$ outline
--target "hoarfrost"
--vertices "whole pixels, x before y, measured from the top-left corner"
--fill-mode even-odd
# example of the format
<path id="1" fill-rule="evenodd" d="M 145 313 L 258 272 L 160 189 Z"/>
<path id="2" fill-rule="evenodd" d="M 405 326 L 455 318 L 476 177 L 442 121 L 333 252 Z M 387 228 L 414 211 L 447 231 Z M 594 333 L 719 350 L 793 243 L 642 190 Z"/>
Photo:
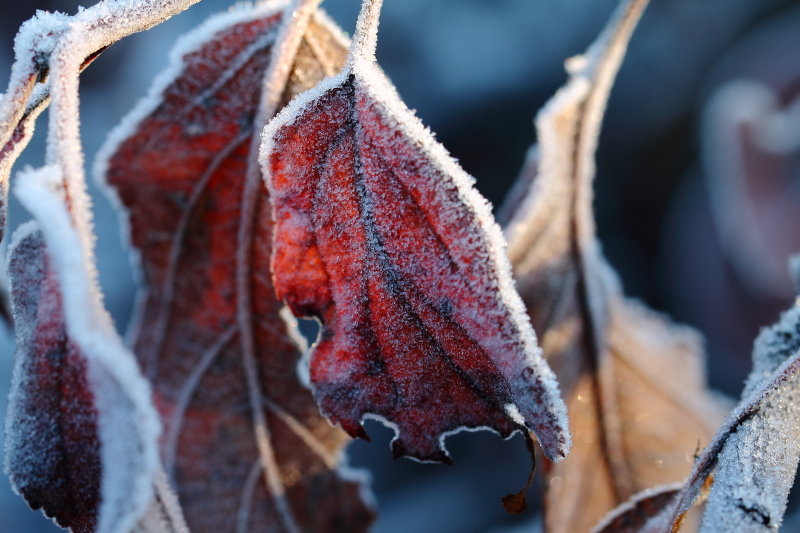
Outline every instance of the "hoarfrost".
<path id="1" fill-rule="evenodd" d="M 741 423 L 727 441 L 719 456 L 714 483 L 710 493 L 701 531 L 707 533 L 722 531 L 764 532 L 777 530 L 780 526 L 786 509 L 788 493 L 793 484 L 800 455 L 800 375 L 794 374 L 765 398 L 757 411 Z M 800 350 L 800 307 L 795 306 L 784 314 L 776 325 L 763 330 L 756 341 L 753 356 L 753 368 L 745 386 L 743 398 L 750 397 L 769 384 L 771 377 L 779 367 Z"/>
<path id="2" fill-rule="evenodd" d="M 9 175 L 14 162 L 31 138 L 35 119 L 49 103 L 52 94 L 65 110 L 51 116 L 50 141 L 48 148 L 48 162 L 54 163 L 58 153 L 65 158 L 59 162 L 71 180 L 76 180 L 73 186 L 76 199 L 82 203 L 88 202 L 78 183 L 82 178 L 83 159 L 78 140 L 77 93 L 77 74 L 104 48 L 127 35 L 150 28 L 200 0 L 170 0 L 163 2 L 152 0 L 138 0 L 120 1 L 104 0 L 87 9 L 81 8 L 75 16 L 38 11 L 34 17 L 22 25 L 15 39 L 15 58 L 7 90 L 0 98 L 0 228 L 0 239 L 4 233 Z M 79 225 L 86 224 L 88 219 L 78 213 L 77 218 Z M 61 149 L 55 147 L 60 143 Z"/>

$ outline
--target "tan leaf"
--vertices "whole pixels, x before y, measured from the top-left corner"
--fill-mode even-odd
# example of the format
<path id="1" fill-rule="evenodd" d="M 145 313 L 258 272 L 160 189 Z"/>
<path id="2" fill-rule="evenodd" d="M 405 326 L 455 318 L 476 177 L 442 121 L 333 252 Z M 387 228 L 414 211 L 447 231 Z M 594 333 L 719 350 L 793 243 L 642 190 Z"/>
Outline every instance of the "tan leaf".
<path id="1" fill-rule="evenodd" d="M 648 489 L 635 495 L 629 500 L 619 506 L 606 516 L 591 532 L 595 533 L 641 533 L 646 526 L 665 513 L 665 511 L 679 492 L 682 486 L 681 484 L 671 484 Z"/>
<path id="2" fill-rule="evenodd" d="M 664 318 L 625 298 L 615 275 L 602 256 L 595 233 L 592 206 L 595 150 L 608 95 L 631 35 L 648 1 L 630 0 L 621 4 L 605 31 L 584 55 L 568 60 L 569 81 L 537 115 L 538 151 L 528 161 L 520 179 L 531 183 L 524 198 L 509 200 L 519 205 L 505 230 L 519 289 L 537 332 L 542 338 L 543 353 L 555 371 L 566 397 L 574 435 L 573 453 L 562 463 L 546 466 L 545 526 L 548 531 L 580 532 L 589 530 L 606 512 L 644 488 L 682 480 L 691 469 L 694 452 L 707 443 L 724 414 L 720 404 L 706 389 L 702 367 L 701 344 L 696 334 L 686 328 L 673 326 Z"/>

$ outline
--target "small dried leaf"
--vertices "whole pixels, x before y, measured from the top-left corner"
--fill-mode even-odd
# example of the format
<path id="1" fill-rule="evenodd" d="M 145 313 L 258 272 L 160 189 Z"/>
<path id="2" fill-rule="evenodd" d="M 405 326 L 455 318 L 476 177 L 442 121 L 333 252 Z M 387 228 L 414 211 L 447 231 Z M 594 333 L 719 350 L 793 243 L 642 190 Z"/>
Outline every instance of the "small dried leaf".
<path id="1" fill-rule="evenodd" d="M 7 470 L 22 494 L 60 522 L 79 531 L 106 533 L 128 533 L 149 505 L 157 459 L 158 418 L 151 401 L 150 388 L 140 373 L 133 357 L 123 345 L 99 299 L 99 291 L 92 276 L 92 264 L 73 225 L 72 219 L 63 198 L 63 178 L 55 166 L 23 174 L 16 189 L 21 201 L 39 222 L 44 240 L 33 225 L 23 226 L 16 237 L 9 264 L 17 334 L 20 340 L 7 433 Z"/>
<path id="2" fill-rule="evenodd" d="M 297 374 L 302 350 L 275 297 L 269 269 L 272 224 L 268 197 L 251 151 L 259 125 L 258 113 L 265 75 L 273 61 L 288 61 L 294 65 L 277 100 L 284 103 L 342 65 L 347 49 L 340 32 L 321 14 L 313 15 L 297 50 L 287 59 L 274 52 L 284 4 L 269 3 L 243 7 L 215 17 L 181 41 L 173 53 L 172 65 L 146 98 L 110 137 L 99 161 L 99 171 L 127 211 L 131 242 L 139 254 L 143 286 L 133 331 L 134 350 L 152 380 L 165 426 L 162 453 L 167 473 L 172 477 L 192 531 L 363 531 L 370 523 L 373 513 L 360 497 L 361 484 L 344 478 L 336 468 L 347 436 L 321 417 L 311 395 Z"/>
<path id="3" fill-rule="evenodd" d="M 541 334 L 544 354 L 556 373 L 565 392 L 576 443 L 569 459 L 557 465 L 546 465 L 545 528 L 552 532 L 588 531 L 607 512 L 637 492 L 652 486 L 679 481 L 691 471 L 693 452 L 709 440 L 725 411 L 705 387 L 700 341 L 692 331 L 671 325 L 666 319 L 625 298 L 616 277 L 601 254 L 595 233 L 592 206 L 595 150 L 608 95 L 632 33 L 646 5 L 646 0 L 623 1 L 606 29 L 585 55 L 568 60 L 569 81 L 537 115 L 538 151 L 532 151 L 519 181 L 530 184 L 524 197 L 512 196 L 508 201 L 517 207 L 506 229 L 511 258 L 520 291 L 535 329 Z"/>
<path id="4" fill-rule="evenodd" d="M 101 461 L 94 396 L 88 380 L 86 359 L 79 349 L 67 336 L 62 301 L 56 278 L 46 254 L 43 236 L 35 223 L 29 223 L 17 229 L 9 253 L 8 269 L 17 343 L 14 374 L 6 424 L 6 470 L 15 489 L 33 509 L 42 508 L 43 512 L 63 527 L 78 531 L 95 531 L 100 494 Z"/>
<path id="5" fill-rule="evenodd" d="M 485 200 L 472 188 L 472 181 L 411 113 L 373 61 L 380 1 L 365 1 L 347 68 L 292 102 L 265 130 L 261 154 L 274 205 L 275 226 L 273 268 L 277 293 L 297 315 L 319 317 L 323 330 L 311 353 L 310 372 L 316 398 L 324 413 L 354 436 L 366 437 L 362 422 L 367 415 L 380 418 L 396 430 L 393 454 L 429 461 L 450 461 L 442 442 L 447 435 L 465 428 L 487 427 L 506 437 L 524 425 L 536 434 L 547 456 L 558 461 L 566 455 L 569 445 L 566 417 L 553 375 L 540 356 L 536 340 L 512 282 L 500 234 Z"/>

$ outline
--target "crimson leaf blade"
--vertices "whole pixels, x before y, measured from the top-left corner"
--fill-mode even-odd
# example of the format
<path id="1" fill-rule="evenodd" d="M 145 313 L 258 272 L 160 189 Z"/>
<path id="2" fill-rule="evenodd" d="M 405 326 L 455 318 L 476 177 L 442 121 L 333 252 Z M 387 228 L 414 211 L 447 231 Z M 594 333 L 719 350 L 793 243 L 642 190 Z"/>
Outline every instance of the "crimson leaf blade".
<path id="1" fill-rule="evenodd" d="M 558 461 L 569 451 L 566 415 L 553 375 L 543 360 L 520 300 L 513 287 L 500 231 L 491 217 L 489 206 L 472 186 L 473 179 L 458 167 L 402 102 L 372 60 L 379 2 L 365 2 L 347 69 L 294 100 L 264 131 L 262 153 L 264 172 L 273 200 L 275 222 L 273 268 L 277 293 L 298 316 L 317 316 L 324 327 L 311 355 L 310 371 L 317 401 L 328 416 L 354 436 L 366 436 L 361 423 L 365 416 L 377 416 L 396 428 L 394 455 L 437 461 L 450 460 L 442 441 L 447 434 L 466 428 L 486 427 L 506 436 L 524 426 L 535 432 L 547 456 Z"/>

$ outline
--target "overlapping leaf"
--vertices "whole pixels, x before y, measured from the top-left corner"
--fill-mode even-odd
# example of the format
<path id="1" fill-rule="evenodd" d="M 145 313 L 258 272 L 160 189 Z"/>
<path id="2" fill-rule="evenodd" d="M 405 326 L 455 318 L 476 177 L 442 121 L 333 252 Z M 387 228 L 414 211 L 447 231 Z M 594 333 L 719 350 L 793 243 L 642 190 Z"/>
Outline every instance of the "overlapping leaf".
<path id="1" fill-rule="evenodd" d="M 8 91 L 0 100 L 0 194 L 0 211 L 4 214 L 8 174 L 15 158 L 30 139 L 34 119 L 52 97 L 47 165 L 40 170 L 26 172 L 17 189 L 20 199 L 40 224 L 23 226 L 13 246 L 9 264 L 19 342 L 7 424 L 6 469 L 20 493 L 32 504 L 72 530 L 106 533 L 153 530 L 139 520 L 150 508 L 170 515 L 160 529 L 176 531 L 183 527 L 179 512 L 167 508 L 162 497 L 169 490 L 156 481 L 158 421 L 148 386 L 129 351 L 122 344 L 103 306 L 95 274 L 91 220 L 83 177 L 82 152 L 78 131 L 78 74 L 102 48 L 124 36 L 152 26 L 191 4 L 192 0 L 140 1 L 129 3 L 102 2 L 71 17 L 41 13 L 24 26 L 16 41 L 16 59 Z"/>
<path id="2" fill-rule="evenodd" d="M 276 98 L 280 105 L 342 66 L 346 48 L 339 31 L 319 12 L 312 17 L 296 51 L 276 44 L 282 18 L 274 3 L 253 7 L 243 7 L 210 20 L 175 47 L 172 65 L 143 102 L 110 138 L 100 170 L 127 211 L 132 243 L 139 255 L 143 288 L 132 333 L 135 352 L 153 382 L 165 426 L 162 453 L 192 531 L 361 531 L 371 522 L 371 511 L 359 495 L 360 484 L 342 478 L 336 467 L 347 436 L 322 418 L 296 370 L 302 350 L 281 313 L 282 305 L 275 299 L 269 268 L 272 223 L 268 198 L 251 150 L 260 127 L 258 109 L 263 99 Z M 276 61 L 289 62 L 289 77 L 278 95 L 263 94 L 265 73 Z"/>
<path id="3" fill-rule="evenodd" d="M 6 420 L 6 467 L 14 487 L 33 509 L 41 508 L 60 525 L 78 532 L 91 532 L 95 530 L 100 494 L 101 461 L 94 396 L 88 381 L 86 360 L 78 347 L 68 339 L 58 282 L 46 255 L 43 237 L 34 222 L 19 229 L 10 248 L 8 268 L 17 342 L 13 387 L 10 396 L 11 407 Z"/>
<path id="4" fill-rule="evenodd" d="M 708 498 L 709 502 L 702 520 L 702 530 L 707 533 L 729 531 L 774 531 L 780 526 L 800 458 L 800 446 L 797 439 L 797 406 L 795 401 L 800 373 L 800 340 L 798 336 L 799 308 L 795 306 L 784 314 L 778 323 L 763 331 L 757 340 L 753 352 L 754 368 L 745 387 L 742 399 L 705 449 L 697 456 L 690 474 L 679 489 L 666 498 L 658 498 L 657 507 L 650 512 L 645 508 L 653 505 L 645 498 L 638 498 L 616 509 L 604 523 L 615 523 L 623 515 L 643 517 L 638 529 L 643 533 L 655 533 L 680 530 L 687 512 Z"/>
<path id="5" fill-rule="evenodd" d="M 642 489 L 682 480 L 691 469 L 693 452 L 710 439 L 724 412 L 705 388 L 699 338 L 689 330 L 672 326 L 663 318 L 625 299 L 616 279 L 601 254 L 595 235 L 591 202 L 594 171 L 594 153 L 608 94 L 635 25 L 646 5 L 646 0 L 632 0 L 623 2 L 606 30 L 584 55 L 569 60 L 570 80 L 539 113 L 536 121 L 539 143 L 536 157 L 529 159 L 520 180 L 531 183 L 524 198 L 511 198 L 517 208 L 506 229 L 510 255 L 520 291 L 537 332 L 542 336 L 542 347 L 565 392 L 575 439 L 574 449 L 568 460 L 548 468 L 546 486 L 546 526 L 549 531 L 587 531 L 609 510 Z"/>
<path id="6" fill-rule="evenodd" d="M 763 402 L 758 411 L 738 425 L 727 441 L 718 458 L 714 478 L 703 519 L 701 531 L 707 533 L 730 531 L 766 532 L 776 530 L 781 524 L 786 509 L 789 491 L 793 486 L 800 456 L 800 374 L 791 376 Z M 762 332 L 756 341 L 753 356 L 753 368 L 742 394 L 745 399 L 769 384 L 770 377 L 785 361 L 800 351 L 800 307 L 796 306 L 784 314 L 778 323 Z"/>
<path id="7" fill-rule="evenodd" d="M 272 121 L 264 134 L 263 162 L 274 205 L 275 225 L 273 268 L 277 293 L 298 316 L 316 316 L 324 327 L 310 357 L 311 382 L 322 411 L 353 436 L 364 436 L 363 417 L 376 415 L 395 427 L 394 454 L 424 460 L 449 461 L 443 445 L 444 435 L 465 428 L 488 427 L 505 436 L 524 426 L 536 433 L 547 457 L 561 460 L 570 448 L 566 417 L 552 373 L 541 358 L 535 337 L 513 286 L 500 235 L 487 204 L 472 187 L 472 181 L 405 106 L 373 61 L 380 1 L 364 2 L 347 68 L 297 99 Z"/>
<path id="8" fill-rule="evenodd" d="M 158 467 L 157 444 L 159 425 L 148 385 L 139 372 L 133 357 L 122 344 L 101 304 L 82 245 L 63 199 L 63 184 L 60 171 L 52 166 L 24 175 L 17 191 L 25 206 L 34 214 L 42 229 L 32 223 L 19 229 L 10 255 L 9 268 L 18 346 L 7 427 L 6 468 L 17 490 L 33 507 L 40 507 L 62 525 L 80 532 L 127 533 L 152 503 L 154 477 Z"/>

